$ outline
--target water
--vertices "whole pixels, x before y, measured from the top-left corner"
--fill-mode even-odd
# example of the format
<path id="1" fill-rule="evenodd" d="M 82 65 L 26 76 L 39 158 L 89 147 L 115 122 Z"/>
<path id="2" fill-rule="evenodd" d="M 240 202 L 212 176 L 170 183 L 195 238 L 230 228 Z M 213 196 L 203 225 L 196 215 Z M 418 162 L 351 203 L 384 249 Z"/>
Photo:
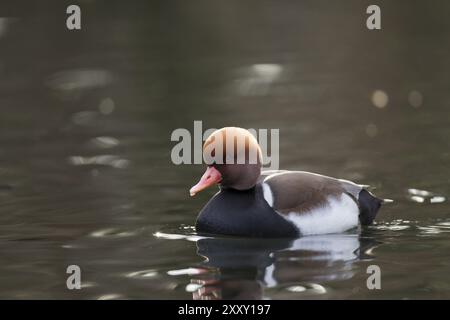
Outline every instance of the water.
<path id="1" fill-rule="evenodd" d="M 0 25 L 0 288 L 0 298 L 167 299 L 179 298 L 358 299 L 450 298 L 450 198 L 449 48 L 450 23 L 445 13 L 449 3 L 417 3 L 380 1 L 383 14 L 383 31 L 370 32 L 364 28 L 364 5 L 357 1 L 339 5 L 327 0 L 311 3 L 238 2 L 198 1 L 188 5 L 185 1 L 140 2 L 132 6 L 122 2 L 94 1 L 82 3 L 82 31 L 70 32 L 65 29 L 65 7 L 56 3 L 20 4 L 11 1 L 2 5 Z M 203 120 L 204 129 L 232 125 L 250 128 L 280 128 L 281 169 L 307 170 L 373 185 L 378 196 L 395 200 L 382 208 L 375 225 L 356 232 L 300 238 L 294 241 L 198 237 L 193 229 L 196 215 L 215 190 L 206 191 L 191 199 L 188 191 L 203 171 L 202 165 L 174 166 L 170 160 L 170 133 L 177 128 L 193 129 L 193 120 Z M 82 290 L 66 289 L 67 265 L 78 264 L 82 271 Z M 367 266 L 378 265 L 382 271 L 381 290 L 367 290 Z"/>

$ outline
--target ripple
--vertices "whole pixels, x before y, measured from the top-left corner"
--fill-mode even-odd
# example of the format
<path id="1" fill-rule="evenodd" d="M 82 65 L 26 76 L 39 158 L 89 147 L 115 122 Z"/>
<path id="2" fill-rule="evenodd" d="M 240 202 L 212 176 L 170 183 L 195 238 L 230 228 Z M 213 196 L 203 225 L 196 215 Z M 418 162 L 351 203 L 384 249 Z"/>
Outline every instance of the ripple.
<path id="1" fill-rule="evenodd" d="M 266 95 L 269 91 L 272 84 L 279 79 L 282 74 L 284 67 L 278 64 L 255 64 L 247 68 L 242 69 L 242 73 L 245 75 L 240 79 L 236 80 L 236 91 L 241 95 Z"/>
<path id="2" fill-rule="evenodd" d="M 147 269 L 149 270 L 144 270 L 133 272 L 126 274 L 126 277 L 134 278 L 138 278 L 143 279 L 156 277 L 158 274 L 158 272 L 156 270 L 152 269 Z"/>
<path id="3" fill-rule="evenodd" d="M 437 204 L 442 203 L 446 201 L 445 197 L 426 190 L 422 190 L 413 188 L 411 188 L 407 190 L 408 195 L 408 199 L 414 202 L 418 203 L 422 203 Z"/>
<path id="4" fill-rule="evenodd" d="M 130 162 L 129 160 L 120 157 L 115 155 L 101 155 L 97 156 L 90 157 L 78 156 L 70 156 L 68 160 L 70 164 L 77 166 L 96 165 L 110 166 L 116 168 L 123 169 L 128 167 Z"/>
<path id="5" fill-rule="evenodd" d="M 430 198 L 430 203 L 442 203 L 446 201 L 446 198 L 442 196 L 433 196 L 435 197 Z"/>
<path id="6" fill-rule="evenodd" d="M 89 288 L 93 287 L 98 286 L 98 284 L 94 282 L 82 282 L 81 285 L 82 290 L 84 288 Z"/>
<path id="7" fill-rule="evenodd" d="M 411 196 L 410 199 L 411 200 L 417 203 L 421 203 L 425 202 L 425 198 L 420 196 Z"/>
<path id="8" fill-rule="evenodd" d="M 195 242 L 202 239 L 212 238 L 210 237 L 200 236 L 195 233 L 195 228 L 194 226 L 182 224 L 177 228 L 172 228 L 166 232 L 164 231 L 159 231 L 154 233 L 153 235 L 157 238 L 159 238 L 169 240 L 185 240 Z M 173 229 L 173 232 L 169 232 L 172 231 Z"/>
<path id="9" fill-rule="evenodd" d="M 97 69 L 77 69 L 71 70 L 63 71 L 56 73 L 49 77 L 46 83 L 49 87 L 55 90 L 64 91 L 68 91 L 81 90 L 104 87 L 112 82 L 113 78 L 111 73 L 109 71 Z"/>
<path id="10" fill-rule="evenodd" d="M 424 190 L 417 189 L 413 188 L 408 189 L 408 191 L 409 195 L 425 197 L 431 196 L 431 192 Z"/>
<path id="11" fill-rule="evenodd" d="M 450 231 L 450 221 L 441 221 L 443 222 L 439 222 L 426 226 L 419 226 L 418 228 L 420 231 L 420 235 L 433 235 L 445 233 L 449 233 Z"/>
<path id="12" fill-rule="evenodd" d="M 413 229 L 415 233 L 420 236 L 427 236 L 450 232 L 450 221 L 443 221 L 440 219 L 434 221 L 427 224 L 417 221 L 411 221 L 398 219 L 388 223 L 379 224 L 369 227 L 372 229 L 387 231 L 400 231 L 408 229 Z M 399 235 L 404 235 L 403 233 Z"/>
<path id="13" fill-rule="evenodd" d="M 319 284 L 313 283 L 308 283 L 304 284 L 292 285 L 284 288 L 284 290 L 286 290 L 293 293 L 300 293 L 321 294 L 325 294 L 327 291 L 325 287 Z"/>
<path id="14" fill-rule="evenodd" d="M 114 294 L 106 294 L 98 297 L 97 300 L 112 300 L 123 299 L 124 297 L 124 296 L 120 294 L 116 294 L 112 293 Z"/>
<path id="15" fill-rule="evenodd" d="M 302 292 L 306 291 L 306 287 L 298 285 L 296 286 L 291 286 L 286 288 L 287 291 L 294 292 L 299 293 L 297 292 Z"/>
<path id="16" fill-rule="evenodd" d="M 94 111 L 81 111 L 76 113 L 71 116 L 71 120 L 74 124 L 82 126 L 84 125 L 88 125 L 92 123 L 98 115 L 98 113 Z"/>
<path id="17" fill-rule="evenodd" d="M 128 237 L 137 235 L 139 233 L 136 231 L 121 231 L 115 228 L 106 228 L 108 229 L 104 229 L 92 232 L 90 235 L 92 237 L 104 238 L 109 237 L 111 238 Z"/>
<path id="18" fill-rule="evenodd" d="M 191 225 L 186 225 L 182 224 L 179 229 L 188 231 L 195 232 L 195 227 Z"/>
<path id="19" fill-rule="evenodd" d="M 102 148 L 111 148 L 115 147 L 119 145 L 119 140 L 113 137 L 105 136 L 101 136 L 91 139 L 91 143 L 97 147 Z"/>
<path id="20" fill-rule="evenodd" d="M 438 234 L 442 232 L 437 228 L 433 226 L 421 227 L 419 226 L 418 228 L 421 232 L 421 234 Z"/>
<path id="21" fill-rule="evenodd" d="M 183 269 L 171 270 L 167 271 L 167 274 L 171 276 L 188 275 L 196 275 L 201 274 L 207 272 L 205 269 L 197 268 L 187 268 Z"/>
<path id="22" fill-rule="evenodd" d="M 450 221 L 448 222 L 441 222 L 437 223 L 438 226 L 443 227 L 447 229 L 447 228 L 450 229 Z"/>
<path id="23" fill-rule="evenodd" d="M 68 249 L 72 249 L 79 248 L 75 245 L 69 244 L 64 244 L 66 245 L 61 245 L 61 248 Z"/>
<path id="24" fill-rule="evenodd" d="M 206 237 L 192 235 L 172 234 L 160 232 L 157 232 L 153 234 L 155 237 L 164 239 L 169 240 L 185 240 L 189 241 L 196 242 L 201 239 L 205 239 L 209 237 Z"/>
<path id="25" fill-rule="evenodd" d="M 195 283 L 191 283 L 187 285 L 186 286 L 185 288 L 186 292 L 190 292 L 192 293 L 197 291 L 203 287 L 203 285 Z"/>
<path id="26" fill-rule="evenodd" d="M 10 24 L 14 19 L 12 18 L 0 17 L 0 38 L 7 33 L 8 28 Z"/>
<path id="27" fill-rule="evenodd" d="M 390 222 L 386 222 L 382 224 L 378 224 L 371 227 L 372 228 L 379 230 L 399 231 L 405 230 L 411 228 L 411 221 L 407 220 L 398 219 Z"/>

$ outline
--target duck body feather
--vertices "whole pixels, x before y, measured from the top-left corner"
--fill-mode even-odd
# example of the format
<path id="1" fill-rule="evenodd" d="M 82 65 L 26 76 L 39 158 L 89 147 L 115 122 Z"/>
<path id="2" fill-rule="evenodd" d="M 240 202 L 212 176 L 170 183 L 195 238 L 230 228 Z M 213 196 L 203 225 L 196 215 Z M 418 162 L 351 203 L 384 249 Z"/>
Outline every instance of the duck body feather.
<path id="1" fill-rule="evenodd" d="M 196 226 L 197 231 L 201 233 L 254 237 L 289 238 L 315 234 L 339 233 L 355 228 L 360 224 L 371 224 L 381 204 L 381 200 L 372 195 L 360 185 L 347 181 L 309 172 L 281 170 L 277 171 L 263 171 L 255 187 L 251 189 L 242 191 L 223 188 L 207 203 L 198 216 Z"/>

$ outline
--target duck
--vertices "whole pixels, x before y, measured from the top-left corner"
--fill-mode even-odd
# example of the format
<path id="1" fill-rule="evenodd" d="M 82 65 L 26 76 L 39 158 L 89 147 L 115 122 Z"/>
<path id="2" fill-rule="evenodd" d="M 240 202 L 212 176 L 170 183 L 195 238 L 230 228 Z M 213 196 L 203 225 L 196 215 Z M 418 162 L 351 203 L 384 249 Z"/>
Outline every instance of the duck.
<path id="1" fill-rule="evenodd" d="M 345 180 L 305 171 L 273 170 L 262 171 L 262 152 L 257 140 L 248 130 L 237 127 L 224 127 L 211 133 L 203 144 L 203 158 L 207 167 L 200 179 L 190 190 L 191 197 L 216 184 L 220 189 L 206 204 L 197 216 L 195 227 L 199 234 L 214 234 L 258 238 L 295 238 L 312 235 L 343 233 L 353 229 L 358 230 L 362 226 L 372 224 L 383 202 L 366 189 L 369 187 Z"/>

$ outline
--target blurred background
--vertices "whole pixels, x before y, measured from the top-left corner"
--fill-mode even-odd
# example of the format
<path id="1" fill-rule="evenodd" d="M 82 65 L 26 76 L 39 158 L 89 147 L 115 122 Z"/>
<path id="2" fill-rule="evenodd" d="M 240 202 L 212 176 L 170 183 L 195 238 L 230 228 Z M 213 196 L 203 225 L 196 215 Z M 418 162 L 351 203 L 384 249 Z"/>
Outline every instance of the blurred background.
<path id="1" fill-rule="evenodd" d="M 382 30 L 366 29 L 368 1 L 253 1 L 86 1 L 3 1 L 0 5 L 0 267 L 0 298 L 126 299 L 315 298 L 395 298 L 450 298 L 450 208 L 450 138 L 450 3 L 446 1 L 380 1 Z M 193 120 L 202 120 L 204 128 L 234 127 L 280 129 L 280 168 L 311 171 L 373 185 L 378 196 L 395 200 L 381 210 L 376 223 L 359 234 L 313 237 L 292 243 L 256 242 L 223 238 L 198 241 L 193 226 L 197 213 L 215 190 L 190 198 L 188 191 L 203 171 L 202 165 L 172 165 L 170 132 L 184 127 L 193 133 Z M 72 263 L 81 266 L 82 290 L 66 289 L 66 267 Z M 71 31 L 66 28 L 66 7 L 73 3 L 81 6 L 81 30 Z M 366 268 L 373 263 L 382 269 L 382 290 L 368 290 Z"/>

